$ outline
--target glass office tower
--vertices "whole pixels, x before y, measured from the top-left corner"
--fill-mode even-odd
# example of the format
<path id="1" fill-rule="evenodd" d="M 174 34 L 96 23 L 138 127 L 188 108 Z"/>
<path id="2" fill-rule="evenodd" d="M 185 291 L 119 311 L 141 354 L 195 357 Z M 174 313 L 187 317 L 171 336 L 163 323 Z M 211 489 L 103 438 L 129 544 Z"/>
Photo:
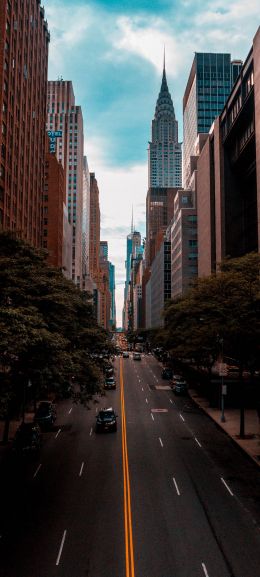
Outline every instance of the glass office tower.
<path id="1" fill-rule="evenodd" d="M 189 187 L 190 169 L 190 158 L 195 155 L 194 148 L 197 137 L 199 133 L 208 133 L 215 118 L 220 114 L 229 95 L 234 82 L 239 74 L 242 66 L 242 61 L 237 61 L 231 62 L 231 55 L 218 53 L 195 53 L 195 55 L 185 92 L 183 102 L 183 183 L 184 187 Z"/>

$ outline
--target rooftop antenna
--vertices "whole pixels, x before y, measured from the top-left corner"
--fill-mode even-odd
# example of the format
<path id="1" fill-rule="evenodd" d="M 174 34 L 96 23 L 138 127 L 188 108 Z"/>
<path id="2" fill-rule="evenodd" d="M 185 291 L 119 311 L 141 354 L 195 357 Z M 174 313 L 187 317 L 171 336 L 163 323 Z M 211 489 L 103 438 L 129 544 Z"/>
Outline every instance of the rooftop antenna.
<path id="1" fill-rule="evenodd" d="M 165 43 L 164 45 L 164 53 L 163 68 L 164 73 L 165 71 Z"/>

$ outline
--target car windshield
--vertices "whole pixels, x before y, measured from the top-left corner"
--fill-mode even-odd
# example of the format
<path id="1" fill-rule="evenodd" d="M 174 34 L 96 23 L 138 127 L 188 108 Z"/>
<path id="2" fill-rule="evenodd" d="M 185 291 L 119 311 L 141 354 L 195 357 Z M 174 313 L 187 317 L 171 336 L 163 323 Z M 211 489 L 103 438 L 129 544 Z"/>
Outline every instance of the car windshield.
<path id="1" fill-rule="evenodd" d="M 110 411 L 101 411 L 99 414 L 99 418 L 102 420 L 109 420 L 113 418 L 114 418 L 114 412 Z"/>

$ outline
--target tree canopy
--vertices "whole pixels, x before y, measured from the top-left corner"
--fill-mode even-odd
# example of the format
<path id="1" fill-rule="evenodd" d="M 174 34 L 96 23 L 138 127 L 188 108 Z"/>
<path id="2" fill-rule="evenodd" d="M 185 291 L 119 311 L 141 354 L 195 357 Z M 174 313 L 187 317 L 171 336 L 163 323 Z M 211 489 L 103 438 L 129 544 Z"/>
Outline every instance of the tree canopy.
<path id="1" fill-rule="evenodd" d="M 60 270 L 46 265 L 46 251 L 36 250 L 24 242 L 7 233 L 0 233 L 0 363 L 0 412 L 4 413 L 10 400 L 21 397 L 23 388 L 30 381 L 38 394 L 51 391 L 61 395 L 66 392 L 73 382 L 77 385 L 77 397 L 84 403 L 100 388 L 100 371 L 98 365 L 93 361 L 92 353 L 101 351 L 105 347 L 109 347 L 109 340 L 106 332 L 98 326 L 94 316 L 90 295 L 77 289 L 72 281 L 66 279 Z"/>
<path id="2" fill-rule="evenodd" d="M 223 344 L 225 355 L 237 360 L 241 369 L 246 368 L 252 369 L 259 368 L 260 358 L 260 254 L 251 253 L 240 258 L 226 260 L 221 264 L 219 272 L 209 277 L 198 279 L 195 285 L 184 296 L 174 300 L 168 301 L 165 311 L 165 320 L 164 339 L 166 347 L 172 350 L 173 354 L 180 358 L 193 358 L 199 364 L 210 368 L 220 353 Z"/>

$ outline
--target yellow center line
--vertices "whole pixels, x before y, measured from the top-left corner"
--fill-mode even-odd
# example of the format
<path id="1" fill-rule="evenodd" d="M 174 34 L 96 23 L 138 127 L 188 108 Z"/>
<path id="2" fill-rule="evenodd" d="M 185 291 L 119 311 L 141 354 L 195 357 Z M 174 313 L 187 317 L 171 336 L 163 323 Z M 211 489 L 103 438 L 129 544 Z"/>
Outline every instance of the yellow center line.
<path id="1" fill-rule="evenodd" d="M 126 566 L 126 577 L 135 577 L 134 554 L 132 526 L 131 498 L 129 470 L 128 458 L 127 441 L 126 429 L 125 406 L 124 389 L 123 372 L 122 359 L 120 359 L 120 377 L 121 399 L 122 425 L 122 448 L 123 468 L 124 490 L 124 515 L 125 537 Z"/>

